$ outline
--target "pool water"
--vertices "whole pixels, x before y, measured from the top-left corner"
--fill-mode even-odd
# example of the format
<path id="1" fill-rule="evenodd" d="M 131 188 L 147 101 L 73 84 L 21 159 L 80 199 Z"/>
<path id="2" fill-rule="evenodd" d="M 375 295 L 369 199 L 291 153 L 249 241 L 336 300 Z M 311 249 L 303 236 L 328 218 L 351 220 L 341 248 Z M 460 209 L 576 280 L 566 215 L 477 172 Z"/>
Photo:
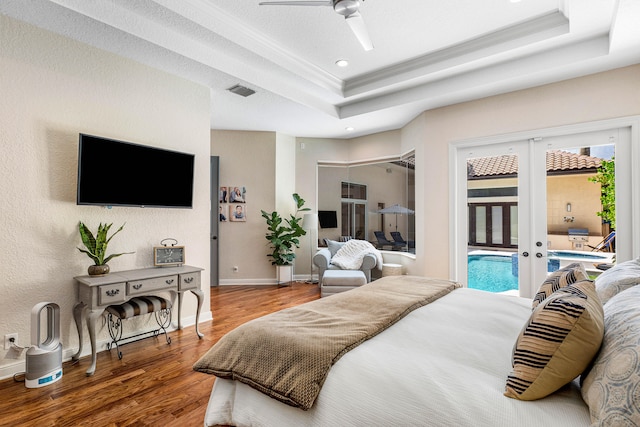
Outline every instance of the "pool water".
<path id="1" fill-rule="evenodd" d="M 518 278 L 512 274 L 512 262 L 510 257 L 495 255 L 468 255 L 468 287 L 470 288 L 483 290 L 491 292 L 501 292 L 518 289 Z"/>
<path id="2" fill-rule="evenodd" d="M 502 292 L 518 289 L 518 269 L 517 256 L 513 259 L 514 254 L 499 252 L 492 253 L 485 251 L 477 251 L 480 253 L 468 253 L 468 287 L 491 292 Z M 586 262 L 590 263 L 597 262 L 611 262 L 611 254 L 607 255 L 592 253 L 582 253 L 574 251 L 548 251 L 548 273 L 558 270 L 562 266 L 572 262 Z"/>
<path id="3" fill-rule="evenodd" d="M 595 253 L 583 253 L 564 251 L 550 250 L 552 251 L 548 251 L 548 255 L 550 258 L 555 257 L 560 257 L 569 260 L 584 261 L 588 261 L 599 262 L 597 261 L 607 262 L 608 257 L 603 255 L 599 255 Z"/>

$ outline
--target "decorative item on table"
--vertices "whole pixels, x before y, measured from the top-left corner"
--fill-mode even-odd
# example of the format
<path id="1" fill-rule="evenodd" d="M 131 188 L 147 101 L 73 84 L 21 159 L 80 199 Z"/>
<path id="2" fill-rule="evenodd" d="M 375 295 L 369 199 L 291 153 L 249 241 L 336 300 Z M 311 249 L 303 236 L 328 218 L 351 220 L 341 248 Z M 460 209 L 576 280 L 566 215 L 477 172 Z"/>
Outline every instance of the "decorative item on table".
<path id="1" fill-rule="evenodd" d="M 271 264 L 277 266 L 278 284 L 288 285 L 292 280 L 292 265 L 295 258 L 295 248 L 299 247 L 299 237 L 306 235 L 306 231 L 302 228 L 301 224 L 302 218 L 298 216 L 299 212 L 311 210 L 308 208 L 303 208 L 305 201 L 296 192 L 292 196 L 296 207 L 295 214 L 290 214 L 288 219 L 283 219 L 281 215 L 277 212 L 268 212 L 261 210 L 262 217 L 265 218 L 267 225 L 267 232 L 264 236 L 270 245 L 272 252 L 266 256 L 273 258 Z"/>
<path id="2" fill-rule="evenodd" d="M 94 261 L 94 265 L 89 266 L 88 271 L 88 275 L 103 275 L 108 274 L 110 269 L 108 263 L 113 258 L 126 254 L 132 254 L 135 252 L 129 252 L 106 255 L 107 247 L 112 238 L 124 228 L 124 224 L 110 236 L 107 235 L 112 224 L 99 224 L 97 232 L 95 236 L 84 223 L 79 222 L 78 228 L 83 243 L 86 249 L 78 248 L 79 251 L 86 254 Z"/>
<path id="3" fill-rule="evenodd" d="M 163 246 L 154 246 L 154 266 L 177 266 L 185 264 L 185 246 L 177 246 L 178 242 L 176 239 L 170 238 L 166 238 L 159 243 Z M 166 242 L 172 242 L 170 245 Z"/>

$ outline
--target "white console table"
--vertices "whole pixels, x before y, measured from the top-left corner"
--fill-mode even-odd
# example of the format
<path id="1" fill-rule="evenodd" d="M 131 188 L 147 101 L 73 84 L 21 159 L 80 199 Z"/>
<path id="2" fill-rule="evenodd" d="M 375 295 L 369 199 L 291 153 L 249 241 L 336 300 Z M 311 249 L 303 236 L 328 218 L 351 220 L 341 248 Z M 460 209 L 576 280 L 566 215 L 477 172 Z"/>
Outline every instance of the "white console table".
<path id="1" fill-rule="evenodd" d="M 79 350 L 72 356 L 72 360 L 78 360 L 82 351 L 83 343 L 82 322 L 86 319 L 91 345 L 92 358 L 90 367 L 86 371 L 87 376 L 93 375 L 96 368 L 96 323 L 109 305 L 123 303 L 136 296 L 170 294 L 173 307 L 174 306 L 176 294 L 178 298 L 178 329 L 182 329 L 181 317 L 182 294 L 189 291 L 197 296 L 197 307 L 195 327 L 196 333 L 199 338 L 204 337 L 197 328 L 204 295 L 201 289 L 201 274 L 202 268 L 184 265 L 175 267 L 158 267 L 141 269 L 110 273 L 103 276 L 79 276 L 74 278 L 77 284 L 77 302 L 74 307 L 74 317 L 79 336 Z"/>

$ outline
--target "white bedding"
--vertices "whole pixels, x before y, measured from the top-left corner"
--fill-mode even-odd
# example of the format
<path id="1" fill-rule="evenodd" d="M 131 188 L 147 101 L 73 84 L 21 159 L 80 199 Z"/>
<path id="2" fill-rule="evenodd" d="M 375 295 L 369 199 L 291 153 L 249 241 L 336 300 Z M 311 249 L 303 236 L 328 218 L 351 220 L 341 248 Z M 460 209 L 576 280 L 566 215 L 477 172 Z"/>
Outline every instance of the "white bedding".
<path id="1" fill-rule="evenodd" d="M 505 381 L 511 369 L 511 352 L 518 333 L 531 313 L 531 300 L 461 288 L 426 306 L 416 310 L 390 328 L 344 355 L 333 367 L 313 407 L 308 412 L 285 405 L 237 381 L 216 379 L 205 417 L 205 426 L 224 424 L 243 426 L 519 426 L 588 426 L 590 422 L 588 409 L 581 397 L 577 386 L 571 385 L 546 398 L 531 402 L 514 400 L 503 396 Z"/>

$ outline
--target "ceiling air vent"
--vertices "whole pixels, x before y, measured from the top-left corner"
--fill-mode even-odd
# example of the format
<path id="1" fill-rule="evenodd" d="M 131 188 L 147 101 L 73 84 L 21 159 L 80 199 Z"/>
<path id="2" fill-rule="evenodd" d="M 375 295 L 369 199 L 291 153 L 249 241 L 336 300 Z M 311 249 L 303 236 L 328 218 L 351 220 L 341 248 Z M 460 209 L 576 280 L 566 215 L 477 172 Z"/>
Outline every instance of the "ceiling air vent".
<path id="1" fill-rule="evenodd" d="M 238 84 L 235 85 L 227 89 L 229 91 L 235 94 L 245 97 L 247 97 L 255 93 L 255 91 L 251 89 Z"/>

